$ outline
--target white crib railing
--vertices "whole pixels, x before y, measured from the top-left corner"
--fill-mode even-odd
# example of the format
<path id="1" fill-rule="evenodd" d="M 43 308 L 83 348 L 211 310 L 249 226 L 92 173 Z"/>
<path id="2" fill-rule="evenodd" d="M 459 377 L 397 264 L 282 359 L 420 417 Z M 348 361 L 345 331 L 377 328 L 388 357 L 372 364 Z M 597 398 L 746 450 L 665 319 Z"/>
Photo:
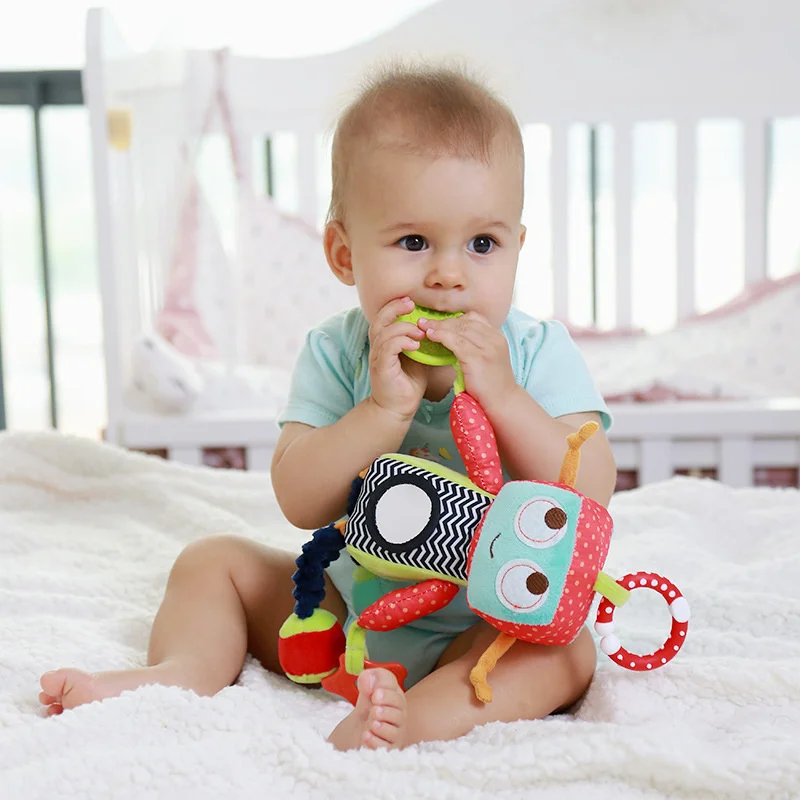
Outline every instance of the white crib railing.
<path id="1" fill-rule="evenodd" d="M 766 276 L 770 120 L 799 113 L 800 52 L 785 31 L 800 29 L 800 4 L 782 0 L 696 0 L 692 3 L 599 2 L 595 0 L 492 0 L 442 0 L 390 31 L 347 50 L 303 59 L 230 58 L 228 87 L 245 156 L 278 131 L 296 136 L 297 155 L 291 192 L 303 217 L 317 221 L 325 201 L 327 159 L 320 159 L 319 134 L 327 130 L 347 87 L 352 87 L 365 66 L 393 54 L 433 56 L 465 53 L 506 97 L 524 125 L 547 125 L 550 131 L 547 189 L 549 251 L 540 261 L 523 254 L 525 271 L 549 277 L 554 315 L 567 320 L 586 274 L 571 268 L 572 212 L 570 130 L 575 124 L 601 124 L 613 137 L 614 314 L 612 323 L 623 328 L 635 321 L 633 244 L 635 196 L 634 137 L 639 122 L 670 120 L 675 126 L 675 305 L 679 319 L 697 311 L 698 125 L 707 118 L 738 120 L 744 132 L 741 165 L 745 206 L 743 245 L 746 283 L 754 283 Z M 108 438 L 133 448 L 168 450 L 171 457 L 198 464 L 206 447 L 240 446 L 252 451 L 251 466 L 265 467 L 276 433 L 273 420 L 237 413 L 171 418 L 145 417 L 125 407 L 123 396 L 132 341 L 150 312 L 154 295 L 140 305 L 140 286 L 163 287 L 163 276 L 142 273 L 163 267 L 164 218 L 146 199 L 173 192 L 169 163 L 142 167 L 133 160 L 165 155 L 157 140 L 161 125 L 167 149 L 177 153 L 176 141 L 199 130 L 215 80 L 213 52 L 131 54 L 108 42 L 118 39 L 105 12 L 92 10 L 88 16 L 85 94 L 91 117 L 98 215 L 98 247 L 103 290 L 109 413 Z M 617 407 L 612 440 L 620 468 L 638 470 L 641 483 L 669 476 L 676 469 L 715 469 L 726 483 L 751 484 L 754 467 L 797 466 L 800 416 L 796 402 L 782 404 L 678 403 Z M 132 115 L 134 133 L 146 118 L 148 146 L 121 152 L 107 145 L 107 112 L 120 107 Z M 154 183 L 141 192 L 147 174 Z M 492 25 L 475 24 L 489 15 Z"/>
<path id="2" fill-rule="evenodd" d="M 736 486 L 754 485 L 756 469 L 787 468 L 800 469 L 800 398 L 752 402 L 683 401 L 667 404 L 640 404 L 611 407 L 616 421 L 610 436 L 619 470 L 636 472 L 639 484 L 650 483 L 672 477 L 677 471 L 698 472 L 712 472 L 724 483 Z"/>
<path id="3" fill-rule="evenodd" d="M 610 438 L 619 471 L 639 485 L 665 480 L 679 473 L 712 476 L 729 485 L 742 487 L 755 485 L 757 470 L 787 469 L 791 476 L 788 483 L 796 485 L 800 471 L 800 398 L 746 403 L 729 403 L 688 401 L 669 404 L 612 406 L 615 422 Z M 193 416 L 176 425 L 170 420 L 131 416 L 125 423 L 125 440 L 128 447 L 145 451 L 165 451 L 167 458 L 190 465 L 203 464 L 203 449 L 236 447 L 243 449 L 248 470 L 267 471 L 278 434 L 274 424 L 256 414 L 220 412 Z"/>

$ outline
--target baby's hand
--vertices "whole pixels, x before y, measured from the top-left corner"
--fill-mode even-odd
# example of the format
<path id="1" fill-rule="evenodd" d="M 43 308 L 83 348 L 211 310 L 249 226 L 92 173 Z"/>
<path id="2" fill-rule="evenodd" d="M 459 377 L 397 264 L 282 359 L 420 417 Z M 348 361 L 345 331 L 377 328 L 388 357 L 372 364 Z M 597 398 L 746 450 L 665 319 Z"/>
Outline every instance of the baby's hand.
<path id="1" fill-rule="evenodd" d="M 397 321 L 398 316 L 408 313 L 414 308 L 414 304 L 408 297 L 388 302 L 378 313 L 370 326 L 370 376 L 372 399 L 380 407 L 404 419 L 409 419 L 416 413 L 427 386 L 428 367 L 406 358 L 401 358 L 401 353 L 406 350 L 416 350 L 426 333 L 412 323 Z"/>
<path id="2" fill-rule="evenodd" d="M 463 373 L 465 386 L 470 395 L 479 402 L 489 417 L 504 404 L 517 388 L 516 380 L 511 366 L 508 344 L 502 332 L 493 326 L 481 315 L 475 312 L 468 312 L 459 317 L 433 321 L 420 319 L 419 324 L 431 341 L 439 342 L 452 351 L 458 360 Z"/>

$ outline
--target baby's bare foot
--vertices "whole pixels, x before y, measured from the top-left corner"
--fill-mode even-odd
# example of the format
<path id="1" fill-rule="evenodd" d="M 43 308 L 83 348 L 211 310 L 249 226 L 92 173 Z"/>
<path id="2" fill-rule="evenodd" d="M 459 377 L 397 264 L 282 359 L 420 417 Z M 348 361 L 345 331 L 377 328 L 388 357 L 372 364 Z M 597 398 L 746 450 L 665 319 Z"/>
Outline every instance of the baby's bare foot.
<path id="1" fill-rule="evenodd" d="M 64 668 L 45 673 L 39 678 L 42 691 L 39 695 L 40 702 L 47 707 L 47 715 L 54 715 L 81 705 L 117 696 L 127 690 L 132 690 L 146 684 L 162 683 L 166 685 L 182 685 L 181 681 L 174 680 L 175 676 L 168 673 L 167 664 L 144 668 L 110 672 L 89 673 L 73 668 Z"/>
<path id="2" fill-rule="evenodd" d="M 109 687 L 98 676 L 74 668 L 64 668 L 46 673 L 39 678 L 42 691 L 39 696 L 40 702 L 47 707 L 48 715 L 58 714 L 65 710 L 111 696 L 114 692 L 109 692 Z"/>
<path id="3" fill-rule="evenodd" d="M 405 695 L 392 672 L 381 667 L 364 671 L 358 678 L 357 683 L 359 694 L 356 706 L 349 716 L 340 723 L 329 737 L 329 741 L 339 750 L 346 750 L 367 747 L 372 749 L 383 748 L 402 748 L 408 744 L 407 708 Z"/>

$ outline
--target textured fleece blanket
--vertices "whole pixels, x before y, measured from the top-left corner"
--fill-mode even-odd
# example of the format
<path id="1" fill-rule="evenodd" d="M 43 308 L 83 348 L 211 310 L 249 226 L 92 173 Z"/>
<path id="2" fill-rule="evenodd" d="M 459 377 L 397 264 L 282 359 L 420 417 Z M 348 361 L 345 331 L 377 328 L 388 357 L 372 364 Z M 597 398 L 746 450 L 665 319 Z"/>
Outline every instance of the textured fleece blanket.
<path id="1" fill-rule="evenodd" d="M 151 686 L 47 719 L 37 706 L 38 674 L 64 664 L 92 670 L 142 665 L 149 631 L 171 563 L 184 545 L 202 535 L 228 530 L 294 548 L 303 536 L 281 520 L 266 476 L 185 468 L 87 441 L 41 434 L 0 436 L 0 798 L 345 798 L 349 797 L 526 798 L 800 798 L 800 494 L 793 490 L 733 490 L 711 482 L 680 478 L 616 496 L 612 505 L 617 527 L 606 569 L 615 575 L 647 567 L 671 576 L 690 600 L 693 614 L 686 646 L 671 664 L 656 673 L 637 674 L 622 670 L 601 655 L 596 678 L 584 700 L 570 713 L 548 720 L 485 725 L 457 742 L 424 744 L 401 752 L 334 752 L 324 737 L 349 709 L 342 700 L 296 687 L 249 661 L 237 684 L 208 699 L 183 690 Z M 630 647 L 653 645 L 668 629 L 666 607 L 654 593 L 641 591 L 618 616 L 618 629 Z"/>

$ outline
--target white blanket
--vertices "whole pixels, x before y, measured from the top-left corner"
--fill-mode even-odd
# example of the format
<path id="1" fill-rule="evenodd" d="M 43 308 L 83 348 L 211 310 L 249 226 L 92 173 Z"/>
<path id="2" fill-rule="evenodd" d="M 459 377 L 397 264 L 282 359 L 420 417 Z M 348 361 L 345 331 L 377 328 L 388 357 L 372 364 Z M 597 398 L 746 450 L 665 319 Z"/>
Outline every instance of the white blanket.
<path id="1" fill-rule="evenodd" d="M 619 669 L 602 655 L 594 685 L 575 713 L 540 721 L 488 725 L 455 742 L 426 744 L 403 752 L 334 752 L 324 737 L 349 708 L 342 700 L 298 688 L 249 661 L 238 683 L 209 699 L 175 688 L 148 687 L 46 719 L 37 707 L 38 675 L 51 668 L 69 664 L 91 670 L 142 665 L 149 632 L 171 562 L 186 543 L 205 534 L 228 530 L 293 547 L 302 537 L 281 520 L 265 476 L 183 468 L 85 441 L 44 434 L 0 437 L 0 798 L 344 798 L 348 797 L 527 798 L 787 798 L 800 796 L 800 496 L 791 490 L 733 490 L 711 482 L 679 479 L 617 496 L 612 505 L 617 528 L 606 570 L 617 576 L 629 570 L 652 569 L 671 577 L 689 598 L 693 613 L 686 647 L 671 664 L 656 673 L 638 674 Z M 649 592 L 638 592 L 617 618 L 624 644 L 652 642 L 668 628 L 664 602 Z"/>

